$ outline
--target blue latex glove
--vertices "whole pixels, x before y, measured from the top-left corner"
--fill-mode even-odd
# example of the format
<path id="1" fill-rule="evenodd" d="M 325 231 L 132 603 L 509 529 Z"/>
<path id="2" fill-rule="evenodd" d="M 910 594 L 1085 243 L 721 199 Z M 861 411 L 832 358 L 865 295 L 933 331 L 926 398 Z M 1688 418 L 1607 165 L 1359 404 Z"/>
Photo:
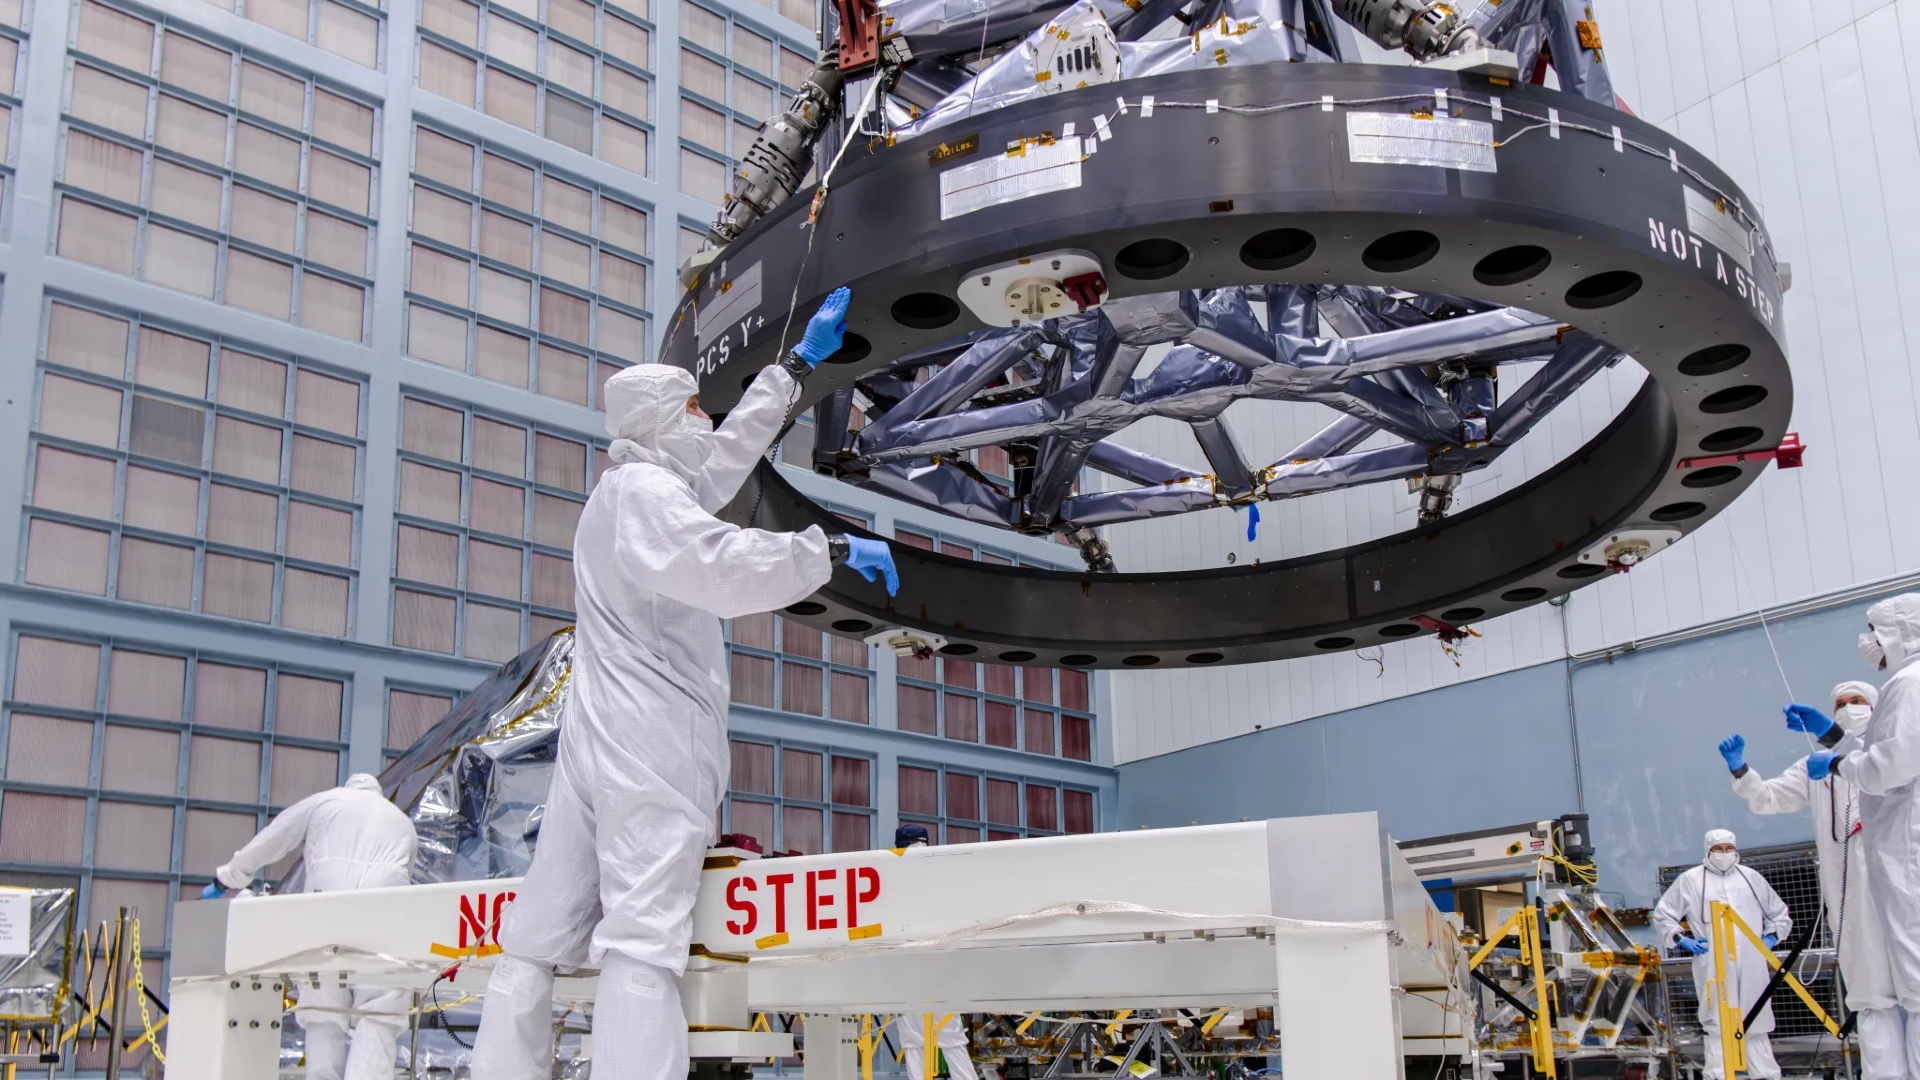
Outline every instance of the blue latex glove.
<path id="1" fill-rule="evenodd" d="M 1726 762 L 1730 772 L 1739 772 L 1745 765 L 1743 753 L 1745 743 L 1742 735 L 1734 734 L 1718 744 L 1718 751 Z"/>
<path id="2" fill-rule="evenodd" d="M 1710 945 L 1705 941 L 1689 936 L 1682 936 L 1676 943 L 1679 948 L 1693 956 L 1705 955 L 1709 951 Z"/>
<path id="3" fill-rule="evenodd" d="M 847 536 L 849 552 L 846 565 L 858 572 L 868 581 L 874 581 L 876 571 L 883 575 L 889 596 L 897 594 L 899 580 L 894 561 L 887 543 L 883 541 Z"/>
<path id="4" fill-rule="evenodd" d="M 846 329 L 845 314 L 850 302 L 850 290 L 843 285 L 830 294 L 811 318 L 802 339 L 793 352 L 813 367 L 840 349 Z"/>
<path id="5" fill-rule="evenodd" d="M 221 898 L 225 892 L 218 882 L 213 882 L 205 886 L 200 894 L 200 898 L 204 900 L 209 900 Z"/>
<path id="6" fill-rule="evenodd" d="M 1816 738 L 1824 737 L 1834 727 L 1834 721 L 1816 708 L 1801 704 L 1789 704 L 1783 708 L 1788 728 L 1792 730 L 1805 732 Z"/>
<path id="7" fill-rule="evenodd" d="M 1830 775 L 1833 761 L 1841 755 L 1831 751 L 1818 751 L 1808 756 L 1806 768 L 1808 778 L 1815 781 L 1824 780 Z"/>
<path id="8" fill-rule="evenodd" d="M 1779 940 L 1777 935 L 1769 933 L 1763 936 L 1763 941 L 1770 950 L 1778 946 Z"/>

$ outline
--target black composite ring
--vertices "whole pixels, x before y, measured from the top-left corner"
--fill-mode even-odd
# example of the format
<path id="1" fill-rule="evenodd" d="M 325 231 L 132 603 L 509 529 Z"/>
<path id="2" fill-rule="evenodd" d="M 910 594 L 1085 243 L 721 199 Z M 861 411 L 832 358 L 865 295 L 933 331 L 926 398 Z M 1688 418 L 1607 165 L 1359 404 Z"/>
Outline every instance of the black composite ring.
<path id="1" fill-rule="evenodd" d="M 954 321 L 931 329 L 910 295 L 955 296 L 960 275 L 980 266 L 1058 248 L 1081 248 L 1100 256 L 1115 296 L 1266 282 L 1368 284 L 1466 295 L 1550 315 L 1626 350 L 1652 377 L 1605 431 L 1517 490 L 1428 527 L 1278 563 L 1174 573 L 1102 575 L 987 566 L 896 545 L 902 587 L 896 599 L 846 571 L 788 616 L 847 634 L 906 624 L 947 637 L 949 654 L 1013 662 L 1095 667 L 1154 667 L 1261 661 L 1371 645 L 1421 633 L 1416 615 L 1456 624 L 1494 617 L 1598 579 L 1577 555 L 1620 527 L 1693 529 L 1726 507 L 1766 466 L 1762 459 L 1709 474 L 1678 469 L 1681 459 L 1777 445 L 1793 404 L 1775 265 L 1762 237 L 1737 254 L 1739 230 L 1711 234 L 1707 221 L 1738 222 L 1710 207 L 1750 202 L 1717 167 L 1661 130 L 1577 96 L 1424 69 L 1352 65 L 1280 65 L 1175 74 L 1062 94 L 846 158 L 801 279 L 790 342 L 833 286 L 852 285 L 849 346 L 808 381 L 806 405 L 888 360 L 981 326 L 962 306 Z M 804 194 L 743 235 L 683 304 L 663 359 L 698 373 L 707 407 L 725 410 L 760 367 L 774 359 L 807 240 Z M 1489 121 L 1491 95 L 1502 99 L 1497 173 L 1350 161 L 1348 112 L 1409 112 L 1420 104 L 1403 101 L 1247 115 L 1165 107 L 1168 102 L 1259 104 L 1429 96 L 1445 88 L 1455 117 Z M 1083 136 L 1120 93 L 1137 106 L 1082 164 L 1082 184 L 941 221 L 939 175 L 990 150 L 931 162 L 928 149 L 941 143 L 995 148 L 1076 126 Z M 731 511 L 763 527 L 846 526 L 763 467 Z M 1135 252 L 1185 253 L 1183 265 L 1132 266 L 1117 255 L 1142 240 Z M 697 342 L 695 306 L 723 313 Z M 1519 133 L 1553 108 L 1561 125 Z M 1286 228 L 1312 236 L 1311 254 L 1291 263 L 1303 245 Z M 1136 109 L 1144 94 L 1164 103 L 1148 118 Z"/>

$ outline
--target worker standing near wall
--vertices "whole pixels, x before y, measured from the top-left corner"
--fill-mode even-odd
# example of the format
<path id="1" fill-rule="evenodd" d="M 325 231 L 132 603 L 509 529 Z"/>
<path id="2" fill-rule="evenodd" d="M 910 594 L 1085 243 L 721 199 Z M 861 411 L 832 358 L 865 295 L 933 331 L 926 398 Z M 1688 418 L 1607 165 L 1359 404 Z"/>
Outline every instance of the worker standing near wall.
<path id="1" fill-rule="evenodd" d="M 761 372 L 717 432 L 699 406 L 697 382 L 684 370 L 655 364 L 631 366 L 608 379 L 605 396 L 613 466 L 596 485 L 579 520 L 574 551 L 578 630 L 558 754 L 534 859 L 498 935 L 503 952 L 490 979 L 471 1069 L 472 1080 L 546 1080 L 552 1073 L 552 994 L 555 969 L 594 965 L 600 970 L 593 1026 L 594 1074 L 613 1080 L 685 1080 L 688 1070 L 687 1030 L 676 981 L 686 967 L 699 874 L 730 774 L 727 726 L 729 671 L 720 620 L 778 609 L 803 599 L 828 581 L 837 562 L 898 588 L 890 551 L 883 541 L 827 534 L 815 526 L 794 534 L 742 529 L 712 516 L 734 495 L 778 435 L 812 367 L 840 348 L 849 293 L 840 288 L 820 306 L 795 350 Z"/>
<path id="2" fill-rule="evenodd" d="M 937 1024 L 935 1042 L 951 1080 L 977 1080 L 977 1073 L 969 1053 L 969 1038 L 958 1014 L 932 1017 Z M 928 1015 L 908 1013 L 898 1017 L 895 1024 L 900 1038 L 909 1080 L 928 1080 L 926 1069 L 926 1031 Z M 924 825 L 908 823 L 896 828 L 894 847 L 898 849 L 930 845 L 930 836 Z"/>
<path id="3" fill-rule="evenodd" d="M 1818 751 L 1808 757 L 1807 775 L 1816 781 L 1832 774 L 1849 782 L 1860 792 L 1862 847 L 1887 949 L 1896 996 L 1909 1019 L 1906 1035 L 1908 1075 L 1920 1073 L 1920 950 L 1920 790 L 1920 673 L 1920 594 L 1909 593 L 1878 602 L 1867 609 L 1868 631 L 1859 637 L 1859 651 L 1871 668 L 1887 673 L 1874 714 L 1857 739 L 1838 743 L 1839 749 Z M 1809 706 L 1788 705 L 1789 724 L 1797 721 L 1809 729 L 1828 719 Z"/>
<path id="4" fill-rule="evenodd" d="M 1793 924 L 1786 905 L 1759 872 L 1740 865 L 1734 833 L 1716 828 L 1705 833 L 1706 854 L 1702 864 L 1681 873 L 1658 902 L 1653 915 L 1654 928 L 1663 945 L 1682 949 L 1693 957 L 1692 974 L 1699 1001 L 1698 1017 L 1703 1029 L 1707 1080 L 1725 1080 L 1717 1011 L 1710 987 L 1713 976 L 1711 904 L 1718 901 L 1731 906 L 1746 924 L 1760 933 L 1771 948 L 1789 935 Z M 1744 938 L 1728 944 L 1727 995 L 1744 1013 L 1757 1002 L 1769 979 L 1769 964 Z M 1775 1026 L 1770 1003 L 1754 1019 L 1744 1039 L 1748 1076 L 1754 1080 L 1779 1080 L 1782 1074 L 1774 1058 L 1768 1036 Z"/>
<path id="5" fill-rule="evenodd" d="M 313 794 L 284 809 L 268 826 L 216 871 L 217 882 L 203 889 L 202 899 L 217 898 L 224 889 L 246 889 L 260 870 L 301 848 L 306 892 L 330 892 L 409 885 L 418 837 L 410 818 L 383 795 L 377 778 L 365 773 L 352 775 L 343 786 Z M 399 1033 L 406 1027 L 407 993 L 397 989 L 300 986 L 296 1016 L 304 1031 L 308 1080 L 390 1080 L 393 1074 Z"/>
<path id="6" fill-rule="evenodd" d="M 1866 857 L 1858 840 L 1861 830 L 1857 790 L 1837 775 L 1818 782 L 1807 777 L 1808 758 L 1804 755 L 1773 780 L 1764 779 L 1744 761 L 1744 739 L 1736 733 L 1718 746 L 1732 774 L 1733 789 L 1755 814 L 1770 815 L 1810 810 L 1818 859 L 1822 901 L 1838 950 L 1847 1008 L 1858 1015 L 1863 1080 L 1904 1080 L 1909 1074 L 1902 1024 L 1884 937 L 1868 879 Z M 1837 724 L 1816 713 L 1812 722 L 1790 711 L 1789 726 L 1815 737 L 1827 748 L 1838 746 L 1847 733 L 1864 731 L 1879 693 L 1868 682 L 1850 681 L 1834 686 L 1831 697 Z"/>

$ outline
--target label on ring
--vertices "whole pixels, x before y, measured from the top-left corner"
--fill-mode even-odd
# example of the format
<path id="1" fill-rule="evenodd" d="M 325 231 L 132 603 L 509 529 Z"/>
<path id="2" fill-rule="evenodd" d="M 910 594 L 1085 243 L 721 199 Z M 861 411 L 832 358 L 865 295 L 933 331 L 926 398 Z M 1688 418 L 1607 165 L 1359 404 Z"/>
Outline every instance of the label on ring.
<path id="1" fill-rule="evenodd" d="M 949 220 L 978 210 L 1047 193 L 1081 187 L 1082 147 L 1078 138 L 1047 143 L 1028 142 L 1021 153 L 1000 155 L 951 168 L 940 174 L 940 207 L 942 220 Z"/>
<path id="2" fill-rule="evenodd" d="M 1492 173 L 1497 171 L 1492 125 L 1485 121 L 1444 117 L 1422 119 L 1399 113 L 1349 112 L 1347 116 L 1350 161 L 1360 163 L 1407 164 Z"/>

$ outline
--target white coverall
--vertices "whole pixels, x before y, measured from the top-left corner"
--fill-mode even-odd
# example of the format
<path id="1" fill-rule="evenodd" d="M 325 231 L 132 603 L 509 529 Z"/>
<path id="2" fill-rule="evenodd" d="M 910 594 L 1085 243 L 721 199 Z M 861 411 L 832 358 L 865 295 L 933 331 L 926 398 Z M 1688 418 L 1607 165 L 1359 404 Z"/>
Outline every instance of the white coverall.
<path id="1" fill-rule="evenodd" d="M 1885 656 L 1884 669 L 1890 674 L 1880 691 L 1879 701 L 1860 739 L 1860 746 L 1834 761 L 1834 774 L 1858 789 L 1862 820 L 1862 846 L 1889 958 L 1895 996 L 1910 1018 L 1920 1017 L 1920 794 L 1915 791 L 1920 776 L 1920 613 L 1920 594 L 1903 594 L 1875 604 L 1868 609 L 1869 633 Z M 1920 1023 L 1908 1024 L 1907 1053 L 1909 1075 L 1920 1073 Z"/>
<path id="2" fill-rule="evenodd" d="M 490 979 L 472 1065 L 472 1080 L 544 1080 L 551 1074 L 553 971 L 593 964 L 601 970 L 593 1020 L 594 1074 L 617 1080 L 684 1080 L 688 1071 L 686 1029 L 676 981 L 686 966 L 699 873 L 731 770 L 727 726 L 730 680 L 720 620 L 782 608 L 811 594 L 832 576 L 827 536 L 817 527 L 791 534 L 737 528 L 711 515 L 736 492 L 776 435 L 798 393 L 793 377 L 777 366 L 765 369 L 716 433 L 685 410 L 698 385 L 684 370 L 649 363 L 622 370 L 605 384 L 613 468 L 598 482 L 580 518 L 575 545 L 577 636 L 559 750 L 534 860 L 500 931 L 502 955 Z"/>
<path id="3" fill-rule="evenodd" d="M 1684 933 L 1679 923 L 1685 918 L 1694 938 L 1711 943 L 1711 902 L 1718 901 L 1731 905 L 1743 921 L 1759 935 L 1773 934 L 1782 942 L 1790 935 L 1792 924 L 1787 906 L 1758 872 L 1737 864 L 1725 873 L 1716 873 L 1703 864 L 1682 872 L 1662 897 L 1653 914 L 1653 926 L 1663 946 L 1672 947 Z M 1727 974 L 1729 999 L 1738 1003 L 1743 1015 L 1758 999 L 1770 977 L 1770 965 L 1743 935 L 1732 944 Z M 1712 1080 L 1724 1078 L 1718 1016 L 1710 985 L 1715 970 L 1711 951 L 1692 959 L 1692 973 L 1699 1001 L 1698 1017 L 1705 1034 L 1706 1077 Z M 1756 1016 L 1745 1037 L 1748 1077 L 1776 1080 L 1782 1075 L 1773 1056 L 1768 1035 L 1775 1025 L 1770 1004 Z"/>
<path id="4" fill-rule="evenodd" d="M 1856 1028 L 1862 1047 L 1862 1080 L 1904 1080 L 1909 1074 L 1903 1030 L 1877 905 L 1873 898 L 1861 836 L 1858 793 L 1850 783 L 1835 775 L 1819 782 L 1807 779 L 1805 755 L 1777 777 L 1765 781 L 1750 767 L 1733 778 L 1733 789 L 1756 815 L 1787 814 L 1810 809 L 1819 866 L 1821 893 L 1828 922 L 1837 940 L 1848 1009 L 1859 1014 Z M 1834 699 L 1857 693 L 1873 702 L 1878 692 L 1867 683 L 1847 682 L 1834 687 Z"/>
<path id="5" fill-rule="evenodd" d="M 418 840 L 413 824 L 406 814 L 383 796 L 377 778 L 365 773 L 352 775 L 343 786 L 311 795 L 284 810 L 215 873 L 220 885 L 229 889 L 247 888 L 258 871 L 302 847 L 306 892 L 325 892 L 409 885 Z M 406 1025 L 407 993 L 394 989 L 345 987 L 337 984 L 300 988 L 296 1016 L 305 1033 L 308 1080 L 389 1080 L 394 1071 L 398 1036 Z"/>
<path id="6" fill-rule="evenodd" d="M 969 1055 L 969 1039 L 958 1015 L 951 1015 L 936 1029 L 936 1044 L 944 1058 L 951 1080 L 977 1080 L 977 1073 Z M 925 1028 L 929 1018 L 924 1014 L 904 1014 L 895 1023 L 904 1053 L 908 1080 L 927 1080 L 925 1054 Z M 940 1018 L 937 1014 L 933 1019 L 937 1023 Z"/>

